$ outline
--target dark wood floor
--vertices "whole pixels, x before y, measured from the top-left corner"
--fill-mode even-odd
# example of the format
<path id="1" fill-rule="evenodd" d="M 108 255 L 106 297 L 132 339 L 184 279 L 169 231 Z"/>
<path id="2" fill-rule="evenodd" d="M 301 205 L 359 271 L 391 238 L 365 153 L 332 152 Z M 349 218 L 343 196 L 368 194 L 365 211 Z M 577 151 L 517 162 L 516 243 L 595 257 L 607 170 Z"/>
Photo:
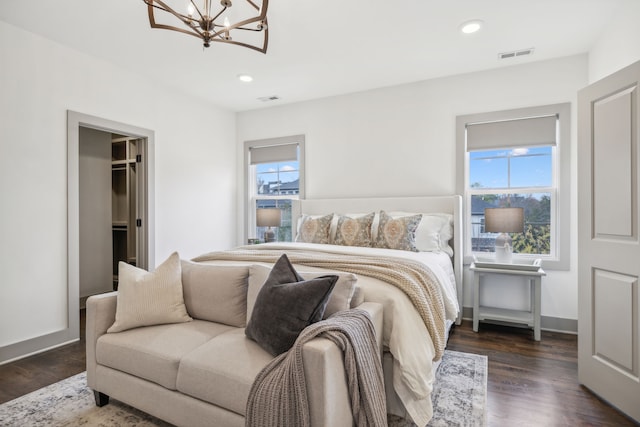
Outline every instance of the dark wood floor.
<path id="1" fill-rule="evenodd" d="M 82 372 L 86 369 L 85 346 L 85 310 L 80 311 L 80 340 L 77 342 L 0 366 L 0 404 Z"/>
<path id="2" fill-rule="evenodd" d="M 541 343 L 533 341 L 531 330 L 485 324 L 481 324 L 480 333 L 473 333 L 470 322 L 464 322 L 462 326 L 453 328 L 448 345 L 448 349 L 487 355 L 489 359 L 488 402 L 487 420 L 490 427 L 515 426 L 609 426 L 621 427 L 638 425 L 604 402 L 600 400 L 577 382 L 577 336 L 543 331 Z M 83 371 L 85 366 L 84 312 L 81 316 L 81 341 L 15 362 L 0 366 L 0 404 Z"/>
<path id="3" fill-rule="evenodd" d="M 487 416 L 488 426 L 604 426 L 618 427 L 638 425 L 608 404 L 599 399 L 586 388 L 577 383 L 577 336 L 573 335 L 543 331 L 541 342 L 534 342 L 532 330 L 481 323 L 478 334 L 473 332 L 471 322 L 465 321 L 462 326 L 453 329 L 447 348 L 453 350 L 488 355 L 488 407 Z"/>

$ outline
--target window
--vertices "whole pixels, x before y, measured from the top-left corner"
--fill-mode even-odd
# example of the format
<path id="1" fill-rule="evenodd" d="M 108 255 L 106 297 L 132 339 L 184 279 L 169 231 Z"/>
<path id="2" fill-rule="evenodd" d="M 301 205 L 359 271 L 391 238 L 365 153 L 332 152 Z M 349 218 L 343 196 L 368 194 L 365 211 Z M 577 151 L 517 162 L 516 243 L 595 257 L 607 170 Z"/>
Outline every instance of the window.
<path id="1" fill-rule="evenodd" d="M 277 208 L 281 210 L 281 221 L 280 226 L 274 228 L 277 241 L 292 241 L 295 235 L 293 228 L 295 222 L 292 218 L 292 201 L 304 196 L 304 135 L 245 142 L 245 166 L 248 186 L 246 196 L 247 204 L 246 227 L 246 239 L 257 239 L 265 242 L 265 233 L 269 227 L 265 226 L 258 227 L 256 216 L 256 210 L 266 208 Z"/>
<path id="2" fill-rule="evenodd" d="M 568 269 L 569 170 L 570 166 L 569 149 L 569 104 L 555 105 L 458 117 L 457 123 L 458 153 L 458 191 L 464 195 L 466 216 L 465 221 L 465 255 L 494 252 L 497 233 L 486 232 L 484 225 L 484 209 L 499 207 L 521 207 L 524 211 L 524 229 L 522 233 L 512 233 L 514 261 L 530 258 L 542 258 L 547 269 Z"/>

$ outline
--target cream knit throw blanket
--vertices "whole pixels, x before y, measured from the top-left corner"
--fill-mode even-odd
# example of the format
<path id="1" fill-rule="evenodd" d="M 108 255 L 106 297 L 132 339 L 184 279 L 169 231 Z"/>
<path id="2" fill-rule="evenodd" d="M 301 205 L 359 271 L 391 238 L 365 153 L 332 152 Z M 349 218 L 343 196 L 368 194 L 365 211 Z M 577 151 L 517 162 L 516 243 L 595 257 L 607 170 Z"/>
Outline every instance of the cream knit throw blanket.
<path id="1" fill-rule="evenodd" d="M 196 262 L 219 260 L 239 260 L 274 263 L 285 252 L 292 263 L 302 265 L 349 272 L 379 279 L 397 287 L 407 295 L 420 315 L 433 341 L 435 352 L 434 360 L 439 360 L 443 354 L 446 342 L 445 329 L 446 320 L 444 298 L 437 279 L 431 270 L 421 262 L 391 257 L 360 256 L 299 250 L 263 249 L 259 250 L 237 249 L 233 250 L 207 253 L 192 260 Z"/>
<path id="2" fill-rule="evenodd" d="M 336 313 L 329 318 L 311 325 L 304 329 L 290 350 L 278 356 L 259 373 L 254 382 L 248 397 L 245 426 L 250 427 L 310 427 L 310 415 L 303 364 L 302 348 L 306 342 L 318 336 L 327 338 L 334 342 L 344 353 L 344 363 L 353 416 L 357 426 L 386 427 L 387 422 L 385 392 L 379 350 L 376 341 L 375 330 L 368 313 L 362 310 L 354 309 Z"/>

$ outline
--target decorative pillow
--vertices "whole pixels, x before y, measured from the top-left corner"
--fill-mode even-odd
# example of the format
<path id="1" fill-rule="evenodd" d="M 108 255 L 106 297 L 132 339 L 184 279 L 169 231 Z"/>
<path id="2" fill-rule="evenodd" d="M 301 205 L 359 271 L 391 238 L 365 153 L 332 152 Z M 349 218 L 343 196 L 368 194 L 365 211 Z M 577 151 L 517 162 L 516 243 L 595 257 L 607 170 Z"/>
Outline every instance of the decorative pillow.
<path id="1" fill-rule="evenodd" d="M 419 251 L 441 251 L 446 253 L 450 256 L 453 256 L 453 250 L 449 244 L 449 240 L 453 237 L 453 215 L 444 213 L 422 213 L 422 219 L 416 231 L 416 246 Z M 416 213 L 398 212 L 392 212 L 388 214 L 395 218 L 416 215 Z"/>
<path id="2" fill-rule="evenodd" d="M 374 212 L 360 217 L 354 218 L 346 216 L 339 216 L 334 243 L 336 245 L 350 246 L 371 247 L 373 242 L 372 241 L 371 233 L 372 225 L 375 214 Z"/>
<path id="3" fill-rule="evenodd" d="M 255 341 L 274 357 L 290 349 L 300 333 L 309 325 L 322 319 L 329 297 L 338 279 L 335 275 L 322 276 L 306 281 L 296 272 L 284 253 L 273 267 L 266 281 L 258 293 L 251 317 L 245 330 L 246 336 Z"/>
<path id="4" fill-rule="evenodd" d="M 379 224 L 376 242 L 376 247 L 418 252 L 415 242 L 415 236 L 416 230 L 422 218 L 421 214 L 410 216 L 402 217 L 394 219 L 384 211 L 380 211 L 380 215 Z"/>
<path id="5" fill-rule="evenodd" d="M 363 300 L 356 304 L 355 296 L 357 289 L 357 277 L 355 274 L 338 271 L 329 271 L 315 272 L 298 272 L 299 276 L 304 280 L 312 279 L 321 274 L 338 276 L 338 279 L 330 296 L 322 319 L 325 319 L 336 312 L 349 309 L 361 304 Z M 257 295 L 268 277 L 272 269 L 264 265 L 254 264 L 249 267 L 249 285 L 247 295 L 247 319 L 250 320 Z"/>
<path id="6" fill-rule="evenodd" d="M 302 221 L 296 239 L 297 242 L 329 244 L 330 228 L 333 217 L 333 213 L 319 218 L 315 218 L 308 216 L 304 216 L 301 221 Z"/>
<path id="7" fill-rule="evenodd" d="M 416 237 L 419 248 L 423 246 L 426 248 L 428 243 L 434 239 L 434 234 L 438 250 L 446 252 L 449 256 L 453 256 L 453 250 L 449 244 L 449 240 L 453 237 L 453 216 L 449 214 L 423 214 L 423 219 L 417 231 Z M 422 250 L 428 250 L 426 249 L 419 249 Z"/>
<path id="8" fill-rule="evenodd" d="M 123 262 L 119 262 L 119 280 L 115 321 L 113 325 L 106 331 L 109 333 L 118 332 L 137 327 L 161 324 L 187 322 L 193 320 L 187 313 L 184 302 L 179 253 L 174 252 L 168 259 L 158 266 L 155 272 L 150 272 Z"/>
<path id="9" fill-rule="evenodd" d="M 185 304 L 188 314 L 194 318 L 211 321 L 237 327 L 246 327 L 247 300 L 247 292 L 249 272 L 249 266 L 236 266 L 196 263 L 189 261 L 181 260 L 183 292 Z"/>

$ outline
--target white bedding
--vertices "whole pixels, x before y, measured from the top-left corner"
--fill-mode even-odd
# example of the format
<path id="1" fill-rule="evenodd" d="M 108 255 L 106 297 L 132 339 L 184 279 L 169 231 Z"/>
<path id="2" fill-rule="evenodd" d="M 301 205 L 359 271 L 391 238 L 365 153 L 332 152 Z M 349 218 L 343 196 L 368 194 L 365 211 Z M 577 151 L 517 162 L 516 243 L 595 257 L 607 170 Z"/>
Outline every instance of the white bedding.
<path id="1" fill-rule="evenodd" d="M 365 301 L 380 302 L 384 306 L 383 344 L 393 356 L 393 387 L 408 413 L 415 423 L 420 426 L 426 425 L 432 416 L 431 397 L 432 385 L 435 374 L 434 364 L 435 348 L 424 323 L 408 297 L 400 289 L 371 277 L 358 275 L 358 285 L 363 289 Z M 268 243 L 270 244 L 251 245 L 238 248 L 256 250 L 264 249 L 291 250 L 305 250 L 354 255 L 371 256 L 383 256 L 395 258 L 403 258 L 421 262 L 430 267 L 441 285 L 445 307 L 446 320 L 455 321 L 459 310 L 458 305 L 454 272 L 450 258 L 446 253 L 428 252 L 411 252 L 386 249 L 313 244 L 307 243 Z M 295 266 L 299 272 L 327 271 L 319 268 L 304 266 Z M 214 261 L 224 263 L 231 261 Z"/>

